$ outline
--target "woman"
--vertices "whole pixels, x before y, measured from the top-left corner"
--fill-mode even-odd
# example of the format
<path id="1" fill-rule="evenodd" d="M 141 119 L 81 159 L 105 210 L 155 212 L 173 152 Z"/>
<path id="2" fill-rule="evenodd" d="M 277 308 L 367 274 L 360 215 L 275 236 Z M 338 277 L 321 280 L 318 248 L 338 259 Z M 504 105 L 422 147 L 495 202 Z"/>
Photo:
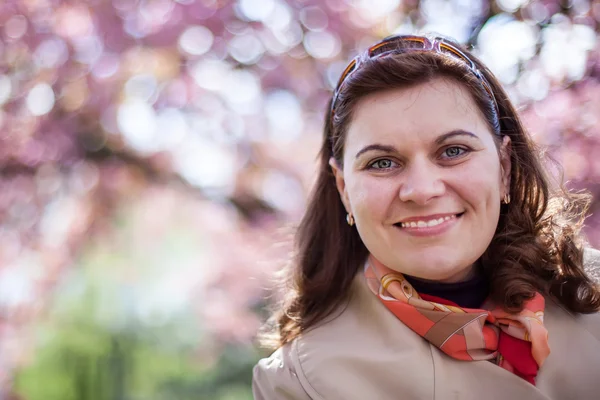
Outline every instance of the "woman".
<path id="1" fill-rule="evenodd" d="M 374 45 L 344 70 L 327 112 L 318 180 L 297 235 L 297 252 L 285 300 L 274 317 L 274 338 L 278 350 L 255 366 L 253 385 L 255 399 L 591 399 L 600 397 L 600 290 L 586 274 L 585 266 L 600 260 L 596 250 L 583 251 L 579 232 L 589 198 L 553 189 L 515 110 L 496 78 L 472 55 L 447 39 L 397 35 Z"/>

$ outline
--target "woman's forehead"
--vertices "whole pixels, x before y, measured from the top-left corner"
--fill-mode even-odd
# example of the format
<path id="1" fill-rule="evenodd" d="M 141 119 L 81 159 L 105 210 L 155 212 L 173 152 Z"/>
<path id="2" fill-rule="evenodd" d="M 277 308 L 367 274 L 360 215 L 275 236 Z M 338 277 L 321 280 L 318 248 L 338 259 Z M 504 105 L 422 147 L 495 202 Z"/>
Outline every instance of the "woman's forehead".
<path id="1" fill-rule="evenodd" d="M 458 83 L 447 79 L 436 79 L 429 82 L 412 87 L 387 91 L 370 95 L 358 102 L 354 111 L 354 115 L 349 127 L 346 139 L 346 146 L 361 145 L 372 140 L 398 141 L 433 140 L 441 135 L 454 130 L 461 130 L 484 133 L 486 131 L 491 134 L 483 117 L 472 97 L 466 88 Z"/>

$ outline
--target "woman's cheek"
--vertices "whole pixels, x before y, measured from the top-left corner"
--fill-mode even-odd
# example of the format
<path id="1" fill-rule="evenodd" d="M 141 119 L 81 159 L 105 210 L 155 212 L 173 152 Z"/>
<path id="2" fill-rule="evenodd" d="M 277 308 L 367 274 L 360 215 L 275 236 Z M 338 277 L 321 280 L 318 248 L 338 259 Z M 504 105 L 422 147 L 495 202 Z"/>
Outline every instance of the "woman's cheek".
<path id="1" fill-rule="evenodd" d="M 352 204 L 361 209 L 361 211 L 365 209 L 371 214 L 381 213 L 385 213 L 392 199 L 396 197 L 394 194 L 395 190 L 393 182 L 390 182 L 383 179 L 375 179 L 371 177 L 370 179 L 363 179 L 351 188 L 353 193 L 351 200 Z"/>

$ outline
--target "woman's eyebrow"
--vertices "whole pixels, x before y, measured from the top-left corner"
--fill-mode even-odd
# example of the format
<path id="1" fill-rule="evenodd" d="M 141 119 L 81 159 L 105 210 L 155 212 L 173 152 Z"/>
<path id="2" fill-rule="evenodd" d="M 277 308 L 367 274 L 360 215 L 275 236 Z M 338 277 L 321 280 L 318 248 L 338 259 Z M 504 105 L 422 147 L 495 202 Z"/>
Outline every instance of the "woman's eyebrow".
<path id="1" fill-rule="evenodd" d="M 458 136 L 465 136 L 479 140 L 479 137 L 475 134 L 471 132 L 458 129 L 460 130 L 454 130 L 444 134 L 440 135 L 435 141 L 436 144 L 440 144 L 449 139 Z M 359 158 L 363 153 L 370 151 L 395 152 L 397 151 L 395 147 L 387 145 L 379 144 L 376 143 L 366 146 L 356 153 L 355 158 Z"/>
<path id="2" fill-rule="evenodd" d="M 364 153 L 370 151 L 394 152 L 396 151 L 395 147 L 387 145 L 377 144 L 372 144 L 363 148 L 359 151 L 357 153 L 355 157 L 356 158 L 357 158 Z"/>
<path id="3" fill-rule="evenodd" d="M 440 135 L 435 141 L 436 144 L 440 144 L 449 139 L 458 136 L 465 136 L 473 138 L 479 140 L 479 137 L 475 134 L 471 132 L 458 129 L 460 130 L 454 130 L 444 134 Z"/>

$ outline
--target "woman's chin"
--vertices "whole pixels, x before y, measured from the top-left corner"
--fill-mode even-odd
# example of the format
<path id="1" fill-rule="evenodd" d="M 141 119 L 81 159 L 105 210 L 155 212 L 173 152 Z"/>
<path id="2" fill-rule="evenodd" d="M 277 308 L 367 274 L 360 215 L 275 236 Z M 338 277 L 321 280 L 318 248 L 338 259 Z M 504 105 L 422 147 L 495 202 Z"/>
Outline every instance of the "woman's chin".
<path id="1" fill-rule="evenodd" d="M 469 279 L 473 274 L 473 265 L 461 266 L 460 263 L 448 263 L 448 259 L 428 259 L 415 262 L 405 268 L 393 268 L 413 277 L 425 280 L 444 282 L 459 282 Z"/>

